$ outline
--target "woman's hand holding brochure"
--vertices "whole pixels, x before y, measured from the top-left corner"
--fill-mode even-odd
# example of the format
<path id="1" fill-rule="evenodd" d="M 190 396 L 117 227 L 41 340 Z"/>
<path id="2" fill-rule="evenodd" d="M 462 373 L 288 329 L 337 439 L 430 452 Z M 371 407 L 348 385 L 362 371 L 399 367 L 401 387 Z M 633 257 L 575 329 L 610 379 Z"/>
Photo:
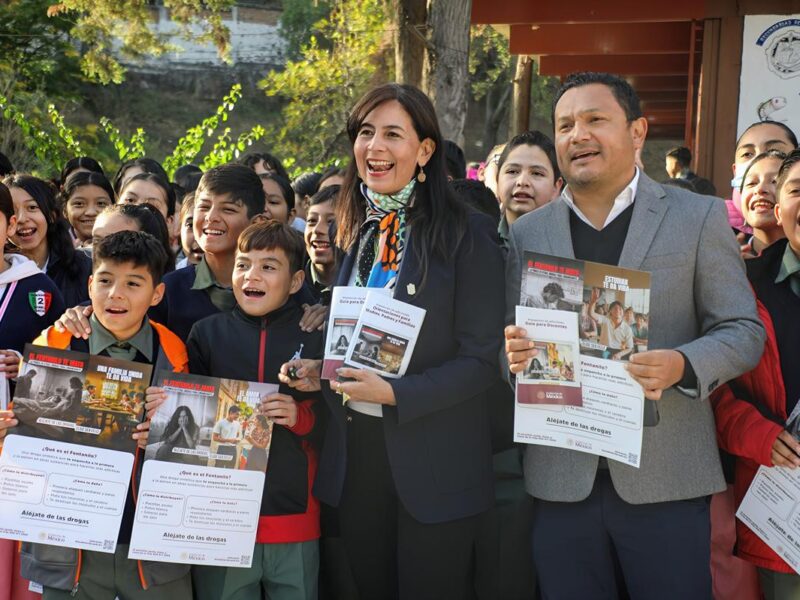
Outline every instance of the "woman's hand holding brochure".
<path id="1" fill-rule="evenodd" d="M 510 372 L 516 374 L 520 373 L 526 369 L 530 361 L 538 352 L 535 348 L 534 342 L 527 338 L 527 332 L 522 328 L 513 325 L 509 325 L 504 328 L 505 344 L 505 350 Z"/>
<path id="2" fill-rule="evenodd" d="M 377 403 L 394 406 L 396 402 L 392 386 L 378 374 L 370 371 L 345 367 L 337 369 L 337 374 L 353 381 L 340 381 L 330 382 L 336 392 L 346 395 L 348 400 Z"/>

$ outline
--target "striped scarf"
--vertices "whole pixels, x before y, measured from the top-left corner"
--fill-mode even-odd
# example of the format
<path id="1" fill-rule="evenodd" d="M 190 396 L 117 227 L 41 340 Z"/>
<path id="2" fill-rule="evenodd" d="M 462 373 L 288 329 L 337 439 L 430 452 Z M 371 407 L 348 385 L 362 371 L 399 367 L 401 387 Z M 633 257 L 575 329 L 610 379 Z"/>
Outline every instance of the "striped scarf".
<path id="1" fill-rule="evenodd" d="M 374 192 L 362 184 L 361 190 L 367 201 L 366 219 L 361 228 L 359 237 L 360 241 L 356 260 L 357 272 L 355 286 L 394 289 L 404 251 L 406 232 L 406 210 L 413 193 L 416 181 L 412 179 L 403 189 L 391 196 Z"/>

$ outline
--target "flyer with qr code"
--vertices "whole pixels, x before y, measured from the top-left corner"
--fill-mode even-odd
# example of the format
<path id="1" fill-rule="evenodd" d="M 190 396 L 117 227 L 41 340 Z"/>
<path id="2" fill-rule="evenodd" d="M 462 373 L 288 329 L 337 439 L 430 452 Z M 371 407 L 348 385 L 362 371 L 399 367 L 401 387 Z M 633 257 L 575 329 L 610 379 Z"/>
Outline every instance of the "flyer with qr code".
<path id="1" fill-rule="evenodd" d="M 20 425 L 8 431 L 0 458 L 0 537 L 10 539 L 110 553 L 115 551 L 133 467 L 136 443 L 131 436 L 143 413 L 145 390 L 152 374 L 150 365 L 76 352 L 26 345 L 13 400 L 13 409 Z"/>
<path id="2" fill-rule="evenodd" d="M 160 371 L 155 379 L 157 385 L 166 391 L 167 398 L 152 418 L 150 435 L 146 450 L 128 556 L 132 559 L 228 567 L 250 567 L 252 562 L 274 424 L 260 410 L 261 402 L 278 390 L 279 385 Z"/>
<path id="3" fill-rule="evenodd" d="M 641 387 L 624 368 L 632 353 L 647 351 L 650 287 L 649 273 L 596 263 L 525 252 L 521 284 L 520 304 L 517 308 L 516 325 L 525 329 L 535 351 L 524 371 L 517 375 L 514 434 L 515 442 L 559 447 L 596 455 L 639 468 L 646 401 Z"/>

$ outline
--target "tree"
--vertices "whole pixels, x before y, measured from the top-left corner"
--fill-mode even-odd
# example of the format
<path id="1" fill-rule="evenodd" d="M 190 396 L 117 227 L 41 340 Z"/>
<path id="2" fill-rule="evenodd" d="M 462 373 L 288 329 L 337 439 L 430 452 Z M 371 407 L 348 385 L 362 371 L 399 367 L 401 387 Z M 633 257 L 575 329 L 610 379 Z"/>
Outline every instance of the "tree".
<path id="1" fill-rule="evenodd" d="M 464 142 L 463 133 L 467 110 L 468 68 L 468 57 L 470 30 L 470 16 L 471 0 L 430 0 L 428 15 L 428 43 L 423 70 L 423 88 L 433 101 L 439 120 L 443 136 L 463 146 Z"/>
<path id="2" fill-rule="evenodd" d="M 425 34 L 427 27 L 427 0 L 392 0 L 392 11 L 395 33 L 394 41 L 396 82 L 422 87 L 422 74 L 427 46 L 427 41 Z"/>
<path id="3" fill-rule="evenodd" d="M 309 43 L 312 35 L 319 36 L 318 24 L 329 16 L 331 11 L 331 3 L 325 0 L 293 0 L 289 2 L 284 2 L 279 24 L 279 30 L 286 43 L 286 55 L 289 60 L 299 60 L 302 55 L 302 48 Z M 325 40 L 318 37 L 317 41 L 322 47 L 326 46 Z"/>
<path id="4" fill-rule="evenodd" d="M 37 90 L 56 97 L 62 97 L 75 92 L 75 83 L 79 76 L 77 52 L 67 37 L 72 24 L 64 18 L 46 18 L 49 0 L 12 0 L 0 5 L 0 54 L 2 58 L 0 73 L 4 73 L 7 81 L 13 79 L 15 88 L 19 90 Z"/>
<path id="5" fill-rule="evenodd" d="M 497 143 L 498 133 L 506 119 L 508 112 L 511 95 L 512 61 L 507 41 L 502 35 L 489 26 L 477 26 L 472 28 L 469 62 L 470 86 L 473 99 L 484 103 L 484 125 L 483 144 L 487 150 Z"/>
<path id="6" fill-rule="evenodd" d="M 72 25 L 63 18 L 46 18 L 48 0 L 11 0 L 0 4 L 0 94 L 6 104 L 13 104 L 18 113 L 27 115 L 32 119 L 43 123 L 50 121 L 45 109 L 49 101 L 74 97 L 81 78 L 76 49 L 70 44 L 68 33 Z M 4 116 L 5 108 L 0 113 L 0 151 L 13 158 L 14 164 L 23 170 L 35 166 L 39 156 L 28 145 L 28 135 L 14 119 Z M 43 133 L 37 140 L 46 146 L 47 135 Z M 42 145 L 38 153 L 45 152 Z"/>
<path id="7" fill-rule="evenodd" d="M 114 51 L 129 59 L 134 59 L 147 55 L 159 56 L 175 49 L 165 38 L 156 34 L 150 27 L 152 14 L 148 2 L 141 0 L 63 0 L 57 3 L 51 3 L 47 11 L 48 16 L 75 20 L 69 34 L 83 44 L 80 61 L 82 70 L 90 79 L 104 83 L 119 83 L 124 79 L 125 70 L 115 56 Z M 229 60 L 230 42 L 230 32 L 223 22 L 223 17 L 235 4 L 235 0 L 164 0 L 163 5 L 169 10 L 170 19 L 177 24 L 181 35 L 185 38 L 215 44 L 223 60 Z"/>
<path id="8" fill-rule="evenodd" d="M 329 163 L 346 155 L 344 139 L 346 119 L 354 103 L 373 83 L 382 61 L 382 51 L 386 46 L 386 15 L 382 0 L 338 0 L 327 18 L 320 20 L 315 27 L 319 33 L 311 36 L 309 42 L 302 47 L 300 59 L 287 62 L 284 71 L 271 73 L 259 84 L 268 95 L 284 98 L 287 103 L 282 111 L 282 122 L 279 129 L 269 136 L 277 154 L 307 166 Z"/>

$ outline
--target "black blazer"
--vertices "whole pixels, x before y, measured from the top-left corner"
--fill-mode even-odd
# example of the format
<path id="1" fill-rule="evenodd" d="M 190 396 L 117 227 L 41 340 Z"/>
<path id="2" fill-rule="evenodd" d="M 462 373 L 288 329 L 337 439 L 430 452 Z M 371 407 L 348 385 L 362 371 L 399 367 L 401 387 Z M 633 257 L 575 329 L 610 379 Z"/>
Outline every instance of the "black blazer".
<path id="1" fill-rule="evenodd" d="M 422 286 L 420 264 L 408 242 L 394 293 L 396 299 L 424 308 L 427 312 L 406 376 L 390 380 L 398 405 L 382 407 L 387 452 L 398 495 L 404 506 L 416 520 L 426 523 L 443 522 L 474 515 L 489 508 L 493 502 L 493 479 L 487 390 L 496 381 L 504 320 L 504 263 L 496 229 L 489 218 L 477 213 L 470 213 L 465 236 L 448 260 L 429 259 L 427 282 Z M 339 396 L 324 382 L 323 389 L 332 417 L 327 430 L 314 490 L 319 500 L 338 506 L 344 482 L 346 465 L 346 411 Z M 336 285 L 347 285 L 355 258 L 354 250 L 344 257 Z"/>

